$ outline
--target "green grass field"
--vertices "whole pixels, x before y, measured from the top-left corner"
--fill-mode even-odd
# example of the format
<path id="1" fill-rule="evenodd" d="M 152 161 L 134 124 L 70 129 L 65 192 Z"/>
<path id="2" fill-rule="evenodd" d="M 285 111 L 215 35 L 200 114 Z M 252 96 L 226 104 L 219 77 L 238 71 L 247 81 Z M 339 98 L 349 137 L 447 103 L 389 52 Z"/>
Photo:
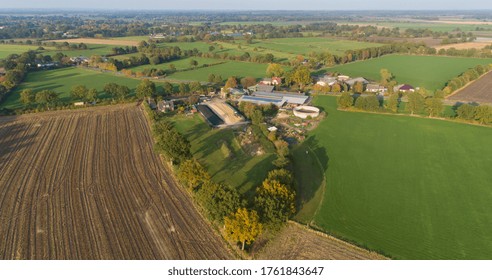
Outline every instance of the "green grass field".
<path id="1" fill-rule="evenodd" d="M 380 58 L 357 62 L 338 66 L 326 69 L 329 72 L 335 71 L 341 73 L 352 76 L 360 76 L 377 81 L 380 81 L 380 69 L 385 68 L 392 72 L 396 79 L 400 83 L 407 83 L 417 87 L 424 87 L 431 90 L 441 89 L 451 79 L 459 75 L 468 69 L 480 64 L 487 64 L 492 63 L 492 59 L 467 58 L 455 57 L 431 56 L 388 55 Z"/>
<path id="2" fill-rule="evenodd" d="M 207 58 L 194 57 L 192 58 L 186 58 L 156 65 L 143 65 L 131 68 L 128 68 L 135 72 L 139 71 L 143 71 L 145 69 L 150 69 L 154 68 L 157 69 L 170 70 L 169 66 L 172 64 L 175 66 L 178 71 L 187 69 L 191 68 L 190 61 L 194 60 L 198 62 L 198 67 L 205 65 L 203 64 L 207 64 L 209 65 L 223 62 L 222 60 Z"/>
<path id="3" fill-rule="evenodd" d="M 313 218 L 317 226 L 330 233 L 398 259 L 492 259 L 492 222 L 492 195 L 490 167 L 492 163 L 491 128 L 476 126 L 445 121 L 410 117 L 336 111 L 336 98 L 319 96 L 314 103 L 327 112 L 327 117 L 305 142 L 294 150 L 297 177 L 307 183 L 300 182 L 300 189 L 307 201 L 322 201 L 321 206 L 316 213 L 317 206 L 310 205 L 297 216 L 299 220 L 306 222 Z M 321 168 L 326 178 L 326 186 L 324 190 L 310 181 L 322 182 L 318 175 Z M 303 174 L 317 166 L 319 171 Z M 312 151 L 306 156 L 306 150 Z"/>
<path id="4" fill-rule="evenodd" d="M 326 51 L 337 55 L 341 55 L 348 50 L 355 50 L 370 47 L 376 47 L 384 45 L 382 44 L 342 40 L 327 38 L 316 37 L 312 38 L 283 38 L 254 41 L 254 43 L 250 45 L 251 47 L 264 48 L 270 50 L 292 54 L 301 54 L 305 55 L 311 52 L 322 52 Z"/>
<path id="5" fill-rule="evenodd" d="M 169 78 L 177 80 L 192 81 L 196 80 L 206 82 L 208 79 L 209 74 L 213 73 L 215 75 L 221 75 L 224 80 L 231 76 L 235 76 L 239 78 L 250 76 L 257 78 L 263 78 L 266 74 L 267 64 L 261 64 L 244 62 L 228 61 L 226 63 L 222 64 L 199 69 L 175 73 L 169 76 Z"/>
<path id="6" fill-rule="evenodd" d="M 90 88 L 96 88 L 101 95 L 100 98 L 109 98 L 109 96 L 103 94 L 102 90 L 105 84 L 113 82 L 118 84 L 127 86 L 131 89 L 134 89 L 139 82 L 138 80 L 121 77 L 109 73 L 105 73 L 79 68 L 64 68 L 60 69 L 34 72 L 29 74 L 24 82 L 12 93 L 6 99 L 0 106 L 12 109 L 16 109 L 24 107 L 19 101 L 21 91 L 29 88 L 35 91 L 39 91 L 47 89 L 53 90 L 59 94 L 60 101 L 65 102 L 71 102 L 70 92 L 72 87 L 76 85 L 84 85 Z"/>
<path id="7" fill-rule="evenodd" d="M 87 44 L 88 48 L 85 50 L 54 50 L 44 51 L 43 54 L 46 55 L 53 55 L 60 52 L 68 56 L 69 57 L 82 56 L 89 57 L 93 55 L 108 55 L 112 53 L 112 48 L 117 47 L 115 46 L 110 45 L 94 44 Z"/>
<path id="8" fill-rule="evenodd" d="M 24 45 L 16 45 L 4 44 L 0 44 L 0 59 L 5 59 L 8 55 L 13 54 L 20 54 L 26 52 L 30 50 L 35 50 L 39 47 L 38 46 L 30 45 L 32 46 Z"/>
<path id="9" fill-rule="evenodd" d="M 255 188 L 265 179 L 268 172 L 274 168 L 271 162 L 275 159 L 276 155 L 272 153 L 268 153 L 261 156 L 252 156 L 244 152 L 235 136 L 234 131 L 230 129 L 211 129 L 199 115 L 197 114 L 191 116 L 177 115 L 172 118 L 178 130 L 185 135 L 191 143 L 191 149 L 193 154 L 206 169 L 214 181 L 218 182 L 222 182 L 235 188 L 247 197 L 253 197 Z M 227 159 L 220 149 L 222 142 L 226 142 L 233 155 Z"/>
<path id="10" fill-rule="evenodd" d="M 386 21 L 355 21 L 351 22 L 345 21 L 337 21 L 338 24 L 363 25 L 369 25 L 388 28 L 394 28 L 398 27 L 400 30 L 413 29 L 428 29 L 433 31 L 448 32 L 459 30 L 466 32 L 473 31 L 478 27 L 487 29 L 492 26 L 485 24 L 466 24 L 454 23 L 432 22 L 408 22 Z"/>

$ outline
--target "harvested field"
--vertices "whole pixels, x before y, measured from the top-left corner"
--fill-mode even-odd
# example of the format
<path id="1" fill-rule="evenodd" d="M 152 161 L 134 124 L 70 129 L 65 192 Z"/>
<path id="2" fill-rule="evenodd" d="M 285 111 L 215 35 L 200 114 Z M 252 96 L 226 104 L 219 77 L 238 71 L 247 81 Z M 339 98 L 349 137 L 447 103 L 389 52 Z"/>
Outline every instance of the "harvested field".
<path id="1" fill-rule="evenodd" d="M 462 89 L 447 98 L 449 100 L 467 102 L 488 103 L 492 104 L 492 71 L 491 71 Z"/>
<path id="2" fill-rule="evenodd" d="M 52 40 L 55 42 L 62 42 L 75 43 L 96 44 L 105 45 L 126 46 L 138 46 L 138 45 L 140 41 L 136 40 L 121 40 L 107 39 L 85 38 L 78 38 L 74 39 L 70 39 Z"/>
<path id="3" fill-rule="evenodd" d="M 452 48 L 454 48 L 458 50 L 469 49 L 475 48 L 476 49 L 482 49 L 487 46 L 491 44 L 491 42 L 469 42 L 465 43 L 461 43 L 453 44 L 443 45 L 439 47 L 436 47 L 437 50 L 441 49 L 445 49 L 446 50 Z"/>
<path id="4" fill-rule="evenodd" d="M 384 256 L 371 252 L 325 234 L 320 233 L 293 222 L 289 222 L 287 226 L 283 229 L 273 241 L 268 244 L 255 258 L 259 259 L 290 260 L 381 260 L 386 259 Z"/>
<path id="5" fill-rule="evenodd" d="M 0 212 L 0 259 L 226 259 L 230 257 L 223 241 L 213 231 L 194 207 L 190 198 L 175 182 L 166 167 L 154 152 L 148 123 L 141 109 L 133 105 L 122 105 L 67 112 L 68 111 L 0 118 Z"/>
<path id="6" fill-rule="evenodd" d="M 244 121 L 244 118 L 236 113 L 231 106 L 221 101 L 214 101 L 207 104 L 220 118 L 224 120 L 225 124 L 230 125 L 231 125 Z"/>

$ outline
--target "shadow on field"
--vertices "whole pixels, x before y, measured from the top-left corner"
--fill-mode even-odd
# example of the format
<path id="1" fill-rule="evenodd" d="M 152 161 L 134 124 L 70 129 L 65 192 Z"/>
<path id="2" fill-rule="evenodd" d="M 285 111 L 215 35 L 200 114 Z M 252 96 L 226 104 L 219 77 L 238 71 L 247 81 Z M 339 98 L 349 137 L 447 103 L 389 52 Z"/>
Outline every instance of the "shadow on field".
<path id="1" fill-rule="evenodd" d="M 315 136 L 311 136 L 293 151 L 295 176 L 297 182 L 298 204 L 300 209 L 313 200 L 320 200 L 322 193 L 320 188 L 324 186 L 324 179 L 328 169 L 329 163 L 329 157 L 326 149 L 322 146 L 319 143 Z M 317 203 L 315 203 L 315 207 L 317 207 Z"/>
<path id="2" fill-rule="evenodd" d="M 10 157 L 15 157 L 21 152 L 30 146 L 31 146 L 35 137 L 36 133 L 34 133 L 29 129 L 27 125 L 18 123 L 13 123 L 17 117 L 0 117 L 0 168 Z M 31 133 L 26 133 L 27 130 Z"/>

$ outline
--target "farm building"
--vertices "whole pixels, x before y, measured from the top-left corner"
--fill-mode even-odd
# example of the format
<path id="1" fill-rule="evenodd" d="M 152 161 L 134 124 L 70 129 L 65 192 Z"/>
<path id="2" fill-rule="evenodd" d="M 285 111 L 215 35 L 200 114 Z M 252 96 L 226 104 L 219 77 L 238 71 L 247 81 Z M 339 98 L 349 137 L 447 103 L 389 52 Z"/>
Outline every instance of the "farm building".
<path id="1" fill-rule="evenodd" d="M 267 85 L 257 84 L 257 85 L 250 87 L 247 89 L 253 92 L 273 92 L 274 88 L 275 87 L 271 85 Z"/>
<path id="2" fill-rule="evenodd" d="M 407 84 L 400 84 L 402 85 L 398 85 L 394 87 L 394 91 L 397 92 L 399 91 L 404 92 L 414 92 L 415 90 L 416 89 L 412 86 Z"/>
<path id="3" fill-rule="evenodd" d="M 337 79 L 338 78 L 325 75 L 318 79 L 317 85 L 324 86 L 331 86 L 337 83 Z"/>
<path id="4" fill-rule="evenodd" d="M 232 88 L 229 90 L 229 94 L 232 99 L 238 99 L 243 96 L 247 94 L 247 91 L 243 89 Z"/>
<path id="5" fill-rule="evenodd" d="M 309 98 L 310 97 L 303 94 L 290 93 L 268 92 L 263 92 L 257 91 L 259 92 L 255 92 L 250 96 L 244 96 L 239 99 L 240 102 L 249 102 L 259 104 L 273 104 L 279 107 L 285 106 L 283 105 L 288 104 L 302 105 L 306 103 Z"/>
<path id="6" fill-rule="evenodd" d="M 362 77 L 356 77 L 358 78 L 354 78 L 345 80 L 345 83 L 349 85 L 350 87 L 354 86 L 354 84 L 358 82 L 363 84 L 366 85 L 370 82 L 369 81 Z"/>
<path id="7" fill-rule="evenodd" d="M 165 101 L 161 100 L 163 101 L 159 101 L 157 105 L 157 110 L 164 113 L 167 112 L 174 111 L 174 103 L 171 99 L 171 101 Z"/>
<path id="8" fill-rule="evenodd" d="M 366 88 L 367 93 L 368 92 L 379 93 L 383 93 L 387 92 L 387 88 L 379 84 L 368 84 Z"/>

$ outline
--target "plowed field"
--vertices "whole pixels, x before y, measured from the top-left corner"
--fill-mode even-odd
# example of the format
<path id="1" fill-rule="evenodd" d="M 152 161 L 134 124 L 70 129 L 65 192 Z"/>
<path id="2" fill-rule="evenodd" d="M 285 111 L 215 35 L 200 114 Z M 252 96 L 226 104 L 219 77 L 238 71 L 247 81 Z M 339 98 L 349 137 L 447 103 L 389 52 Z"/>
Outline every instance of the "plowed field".
<path id="1" fill-rule="evenodd" d="M 211 229 L 194 207 L 188 195 L 177 186 L 158 156 L 153 152 L 152 141 L 147 121 L 140 108 L 133 105 L 82 110 L 74 112 L 59 112 L 0 118 L 0 259 L 225 259 L 230 257 L 224 243 Z"/>
<path id="2" fill-rule="evenodd" d="M 449 100 L 457 101 L 470 102 L 487 103 L 492 104 L 492 72 L 489 72 L 477 80 L 473 82 L 467 86 L 463 88 L 456 93 L 448 97 Z"/>

